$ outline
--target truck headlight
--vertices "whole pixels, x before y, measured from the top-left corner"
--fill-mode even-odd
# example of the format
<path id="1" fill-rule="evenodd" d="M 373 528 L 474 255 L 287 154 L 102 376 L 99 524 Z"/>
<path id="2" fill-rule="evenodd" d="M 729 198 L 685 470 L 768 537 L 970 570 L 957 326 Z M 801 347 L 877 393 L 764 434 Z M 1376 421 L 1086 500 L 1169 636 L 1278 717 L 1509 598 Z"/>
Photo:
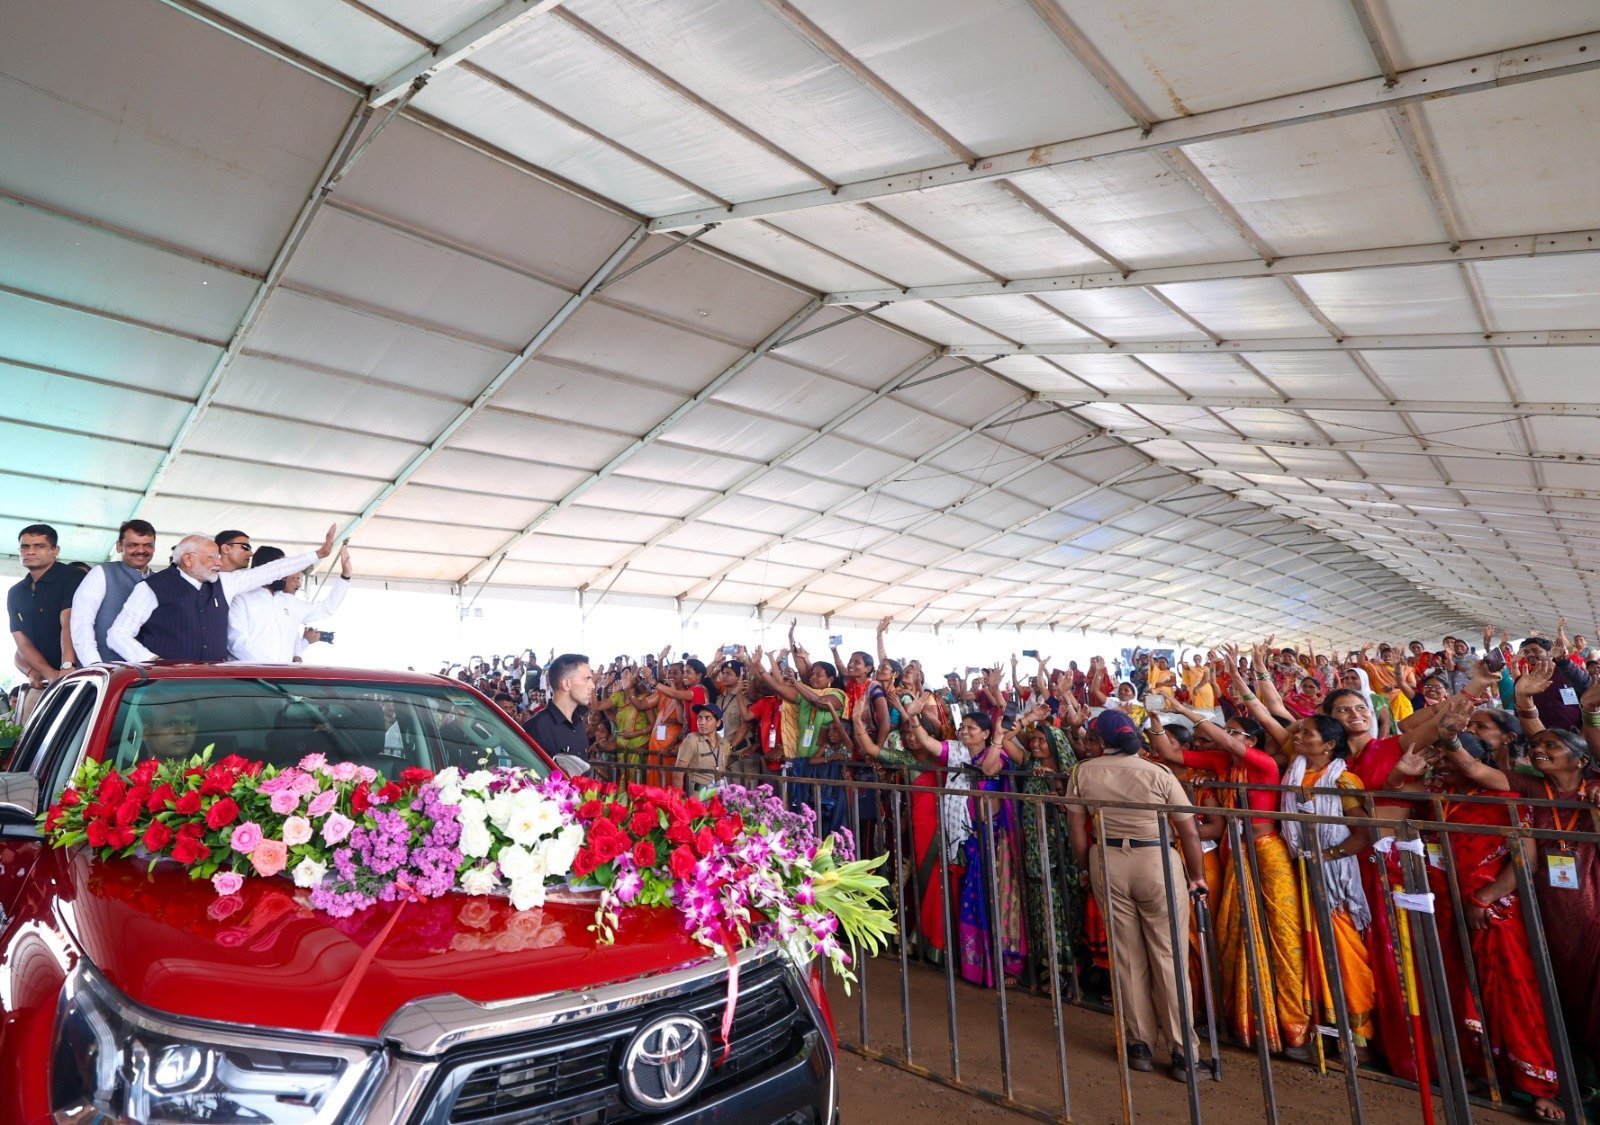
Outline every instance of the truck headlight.
<path id="1" fill-rule="evenodd" d="M 175 1125 L 204 1122 L 226 1125 L 327 1125 L 337 1120 L 354 1093 L 379 1073 L 377 1044 L 339 1037 L 266 1032 L 220 1024 L 184 1021 L 143 1009 L 119 993 L 82 960 L 65 981 L 58 1005 L 50 1075 L 51 1105 L 56 1123 L 148 1122 Z"/>

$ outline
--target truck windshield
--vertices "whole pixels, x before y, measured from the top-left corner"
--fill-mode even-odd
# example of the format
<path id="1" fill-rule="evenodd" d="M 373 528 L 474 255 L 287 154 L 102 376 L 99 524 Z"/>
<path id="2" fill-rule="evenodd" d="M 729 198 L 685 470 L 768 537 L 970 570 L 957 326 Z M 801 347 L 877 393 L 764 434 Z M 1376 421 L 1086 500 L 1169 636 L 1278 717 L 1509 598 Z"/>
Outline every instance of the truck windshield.
<path id="1" fill-rule="evenodd" d="M 350 681 L 246 678 L 147 681 L 129 687 L 121 697 L 105 754 L 122 770 L 145 758 L 185 759 L 210 747 L 212 761 L 231 754 L 281 767 L 297 764 L 307 754 L 323 754 L 330 763 L 349 762 L 370 767 L 392 779 L 410 765 L 436 771 L 452 766 L 467 770 L 513 766 L 548 773 L 548 766 L 501 714 L 465 690 L 442 684 L 381 683 Z"/>

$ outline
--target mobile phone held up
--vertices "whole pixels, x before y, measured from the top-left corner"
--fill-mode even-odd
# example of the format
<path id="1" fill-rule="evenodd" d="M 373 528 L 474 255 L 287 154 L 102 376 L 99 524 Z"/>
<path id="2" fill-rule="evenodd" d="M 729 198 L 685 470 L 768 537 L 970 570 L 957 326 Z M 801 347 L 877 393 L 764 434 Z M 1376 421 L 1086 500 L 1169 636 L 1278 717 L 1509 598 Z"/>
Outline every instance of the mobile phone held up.
<path id="1" fill-rule="evenodd" d="M 1023 649 L 1021 655 L 1025 658 L 1038 659 L 1040 653 L 1035 649 Z"/>
<path id="2" fill-rule="evenodd" d="M 737 654 L 738 648 L 736 645 L 723 645 L 720 649 L 721 655 L 726 658 L 731 658 Z"/>
<path id="3" fill-rule="evenodd" d="M 1482 662 L 1489 671 L 1498 674 L 1504 669 L 1505 665 L 1504 653 L 1499 648 L 1489 648 L 1485 654 Z"/>
<path id="4" fill-rule="evenodd" d="M 318 630 L 318 640 L 322 643 L 333 644 L 335 635 L 333 631 L 322 631 Z"/>
<path id="5" fill-rule="evenodd" d="M 844 643 L 844 639 L 842 635 L 831 635 L 829 638 L 829 643 L 830 647 L 836 648 L 840 646 Z"/>
<path id="6" fill-rule="evenodd" d="M 1007 727 L 1011 727 L 1016 725 L 1020 712 L 1020 703 L 1015 699 L 1011 699 L 1006 704 L 1003 714 L 1003 725 Z"/>

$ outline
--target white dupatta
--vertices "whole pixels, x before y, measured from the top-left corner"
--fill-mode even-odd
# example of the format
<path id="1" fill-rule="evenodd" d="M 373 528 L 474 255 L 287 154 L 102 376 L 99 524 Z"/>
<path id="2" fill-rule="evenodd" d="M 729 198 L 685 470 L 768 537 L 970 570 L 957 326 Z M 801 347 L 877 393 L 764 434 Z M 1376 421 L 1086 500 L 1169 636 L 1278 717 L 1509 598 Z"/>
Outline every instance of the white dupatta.
<path id="1" fill-rule="evenodd" d="M 1322 861 L 1323 874 L 1329 909 L 1344 908 L 1358 930 L 1365 930 L 1372 920 L 1362 884 L 1358 858 L 1351 856 Z M 1281 808 L 1282 812 L 1312 814 L 1325 819 L 1314 826 L 1323 855 L 1349 838 L 1350 830 L 1343 822 L 1344 810 L 1339 795 L 1332 793 L 1315 794 L 1304 800 L 1294 789 L 1282 792 Z M 1315 851 L 1308 839 L 1304 822 L 1281 821 L 1281 832 L 1292 854 L 1297 857 L 1311 855 Z M 1307 769 L 1306 758 L 1297 754 L 1281 780 L 1284 785 L 1297 787 L 1303 784 Z M 1334 788 L 1346 767 L 1345 759 L 1334 758 L 1319 779 L 1318 788 Z"/>
<path id="2" fill-rule="evenodd" d="M 947 857 L 952 863 L 962 859 L 964 846 L 973 833 L 969 799 L 965 794 L 948 793 L 941 796 L 941 817 L 946 846 Z M 973 762 L 970 752 L 957 739 L 943 742 L 945 765 L 951 772 L 943 774 L 942 787 L 954 790 L 970 790 L 970 776 L 962 770 Z"/>

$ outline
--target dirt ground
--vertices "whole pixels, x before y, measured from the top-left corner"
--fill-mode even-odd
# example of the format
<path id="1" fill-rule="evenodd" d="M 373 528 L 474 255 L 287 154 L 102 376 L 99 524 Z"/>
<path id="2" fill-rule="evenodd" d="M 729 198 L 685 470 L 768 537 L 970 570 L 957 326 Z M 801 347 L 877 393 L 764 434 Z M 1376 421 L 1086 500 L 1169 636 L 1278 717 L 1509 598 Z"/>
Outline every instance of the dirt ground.
<path id="1" fill-rule="evenodd" d="M 840 1053 L 841 1122 L 1027 1121 L 1030 1117 L 847 1050 Z M 1123 1116 L 1111 1017 L 1069 1005 L 1062 1008 L 1071 1119 L 1081 1123 L 1122 1122 Z M 1062 1096 L 1049 1000 L 1008 991 L 1007 1026 L 1014 1099 L 1059 1115 Z M 898 960 L 878 959 L 869 964 L 864 988 L 847 998 L 836 983 L 830 990 L 838 1034 L 843 1045 L 860 1044 L 904 1059 L 903 1012 Z M 1333 1066 L 1322 1076 L 1314 1067 L 1274 1058 L 1272 1072 L 1279 1118 L 1286 1125 L 1334 1125 L 1352 1120 L 1343 1073 Z M 996 994 L 957 981 L 955 986 L 960 1078 L 970 1085 L 1001 1093 L 1000 1026 Z M 947 1076 L 952 1074 L 947 991 L 944 975 L 914 963 L 909 966 L 911 1063 Z M 1223 1082 L 1200 1082 L 1202 1119 L 1235 1123 L 1264 1120 L 1266 1114 L 1255 1054 L 1223 1046 Z M 1133 1118 L 1155 1122 L 1188 1120 L 1187 1087 L 1160 1070 L 1130 1075 Z M 1419 1095 L 1412 1090 L 1365 1078 L 1359 1083 L 1364 1120 L 1372 1125 L 1420 1121 Z M 1524 1118 L 1473 1106 L 1474 1121 L 1501 1125 Z M 1436 1119 L 1443 1121 L 1443 1106 L 1435 1099 Z"/>

